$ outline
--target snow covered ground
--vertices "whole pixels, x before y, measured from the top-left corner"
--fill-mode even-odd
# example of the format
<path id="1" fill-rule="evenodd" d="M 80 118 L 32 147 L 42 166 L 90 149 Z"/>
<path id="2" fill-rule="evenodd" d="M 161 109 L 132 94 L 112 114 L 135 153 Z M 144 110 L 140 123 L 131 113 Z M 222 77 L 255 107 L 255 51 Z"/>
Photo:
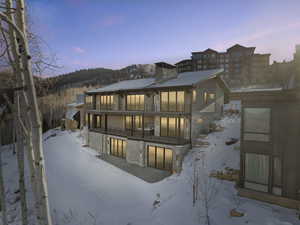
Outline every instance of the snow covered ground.
<path id="1" fill-rule="evenodd" d="M 204 224 L 202 208 L 197 206 L 193 207 L 192 200 L 192 190 L 191 177 L 193 173 L 193 163 L 200 153 L 204 151 L 208 171 L 219 170 L 226 167 L 239 168 L 239 156 L 238 143 L 230 146 L 225 145 L 225 140 L 232 137 L 239 138 L 240 128 L 240 122 L 238 118 L 230 118 L 226 117 L 217 123 L 225 127 L 223 131 L 209 134 L 205 140 L 211 144 L 207 147 L 195 148 L 191 150 L 185 158 L 183 165 L 183 171 L 179 174 L 175 174 L 157 183 L 150 184 L 117 168 L 110 164 L 95 157 L 97 153 L 91 149 L 82 147 L 82 140 L 78 133 L 70 133 L 66 131 L 51 130 L 44 135 L 44 144 L 50 203 L 54 224 L 62 225 L 67 224 L 73 225 L 82 224 L 87 225 L 91 224 L 116 225 L 189 225 Z M 217 186 L 218 192 L 214 197 L 210 215 L 213 224 L 222 225 L 236 225 L 240 224 L 259 225 L 295 225 L 300 224 L 295 211 L 248 199 L 237 197 L 233 182 L 224 181 Z M 236 207 L 239 202 L 238 210 L 245 213 L 244 217 L 236 218 L 230 217 L 230 210 Z M 7 182 L 16 182 L 16 168 L 7 174 Z M 7 148 L 3 156 L 5 163 L 11 163 L 13 157 Z M 161 203 L 160 207 L 154 209 L 153 204 L 159 192 Z"/>

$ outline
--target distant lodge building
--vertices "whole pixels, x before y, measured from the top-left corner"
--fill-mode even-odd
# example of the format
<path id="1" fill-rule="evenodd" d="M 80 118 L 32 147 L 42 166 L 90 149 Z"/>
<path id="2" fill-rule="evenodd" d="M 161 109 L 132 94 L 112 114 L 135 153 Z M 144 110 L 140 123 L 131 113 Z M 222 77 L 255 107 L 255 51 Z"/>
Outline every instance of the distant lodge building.
<path id="1" fill-rule="evenodd" d="M 261 77 L 269 65 L 270 58 L 270 54 L 258 54 L 254 53 L 256 47 L 245 47 L 237 44 L 229 48 L 228 48 L 226 52 L 218 52 L 212 49 L 208 49 L 204 51 L 200 52 L 192 52 L 191 59 L 183 60 L 175 64 L 177 69 L 178 73 L 185 72 L 194 71 L 198 71 L 211 69 L 224 68 L 224 78 L 231 83 L 230 84 L 234 86 L 238 86 L 242 83 L 255 83 L 262 78 Z"/>
<path id="2" fill-rule="evenodd" d="M 217 118 L 221 118 L 224 101 L 224 94 L 227 88 L 221 77 L 222 70 L 218 69 L 177 74 L 175 68 L 164 64 L 155 65 L 161 69 L 161 74 L 154 78 L 127 80 L 112 84 L 105 87 L 86 92 L 85 104 L 86 108 L 86 118 L 85 123 L 88 128 L 87 137 L 87 142 L 90 147 L 105 155 L 111 155 L 116 157 L 123 158 L 129 163 L 135 164 L 144 167 L 151 167 L 173 172 L 177 172 L 181 170 L 181 165 L 184 155 L 196 141 L 199 133 L 209 131 L 210 122 Z"/>
<path id="3" fill-rule="evenodd" d="M 275 89 L 245 90 L 234 93 L 239 94 L 242 102 L 241 144 L 240 176 L 239 189 L 240 195 L 280 205 L 291 208 L 298 208 L 300 205 L 300 165 L 299 161 L 300 157 L 300 90 L 292 87 L 284 89 Z"/>

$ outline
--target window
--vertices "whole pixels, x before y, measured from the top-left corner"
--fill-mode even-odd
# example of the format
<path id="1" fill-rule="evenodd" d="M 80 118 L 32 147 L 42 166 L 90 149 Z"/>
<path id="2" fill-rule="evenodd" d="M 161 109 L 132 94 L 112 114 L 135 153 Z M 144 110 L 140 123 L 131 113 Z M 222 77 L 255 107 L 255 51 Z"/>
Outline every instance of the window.
<path id="1" fill-rule="evenodd" d="M 118 157 L 122 158 L 126 158 L 126 143 L 127 145 L 126 141 L 119 139 L 114 138 L 110 138 L 110 154 L 115 156 Z"/>
<path id="2" fill-rule="evenodd" d="M 88 109 L 89 107 L 91 109 L 93 105 L 92 106 L 93 101 L 92 103 L 93 97 L 94 96 L 85 96 L 85 103 Z"/>
<path id="3" fill-rule="evenodd" d="M 102 116 L 100 115 L 95 115 L 94 118 L 94 128 L 102 128 Z"/>
<path id="4" fill-rule="evenodd" d="M 102 95 L 100 98 L 100 106 L 101 110 L 111 110 L 113 109 L 113 105 L 114 99 L 113 95 Z"/>
<path id="5" fill-rule="evenodd" d="M 93 114 L 88 114 L 89 116 L 88 121 L 89 119 L 88 124 L 88 128 L 94 128 L 93 123 Z"/>
<path id="6" fill-rule="evenodd" d="M 194 104 L 196 101 L 197 96 L 197 92 L 198 91 L 194 90 L 192 92 L 192 100 Z"/>
<path id="7" fill-rule="evenodd" d="M 173 158 L 173 153 L 171 149 L 155 146 L 148 146 L 147 156 L 148 160 L 148 166 L 151 167 L 159 169 L 171 171 L 172 170 Z"/>
<path id="8" fill-rule="evenodd" d="M 251 141 L 255 141 L 268 142 L 270 139 L 270 125 L 271 109 L 269 108 L 245 108 L 244 111 L 243 124 L 244 140 Z"/>
<path id="9" fill-rule="evenodd" d="M 261 184 L 267 185 L 268 184 L 269 170 L 269 156 L 265 155 L 256 154 L 250 153 L 246 153 L 245 164 L 245 177 L 246 181 Z"/>
<path id="10" fill-rule="evenodd" d="M 144 95 L 127 95 L 127 99 L 126 97 L 127 103 L 127 110 L 131 110 L 142 111 L 144 110 Z"/>
<path id="11" fill-rule="evenodd" d="M 172 117 L 161 117 L 160 120 L 160 136 L 173 137 L 183 137 L 184 135 L 184 122 L 185 122 L 184 118 Z"/>
<path id="12" fill-rule="evenodd" d="M 100 110 L 101 104 L 101 96 L 100 95 L 96 95 L 96 109 L 99 110 Z"/>
<path id="13" fill-rule="evenodd" d="M 143 119 L 141 115 L 138 115 L 134 116 L 125 116 L 125 129 L 129 130 L 133 129 L 135 130 L 142 129 L 142 127 Z"/>
<path id="14" fill-rule="evenodd" d="M 204 100 L 204 104 L 208 104 L 215 100 L 215 94 L 213 93 L 209 93 L 205 91 L 203 95 Z"/>
<path id="15" fill-rule="evenodd" d="M 161 111 L 180 112 L 184 111 L 184 98 L 185 94 L 184 91 L 171 91 L 167 92 L 162 92 L 160 93 L 161 103 Z"/>

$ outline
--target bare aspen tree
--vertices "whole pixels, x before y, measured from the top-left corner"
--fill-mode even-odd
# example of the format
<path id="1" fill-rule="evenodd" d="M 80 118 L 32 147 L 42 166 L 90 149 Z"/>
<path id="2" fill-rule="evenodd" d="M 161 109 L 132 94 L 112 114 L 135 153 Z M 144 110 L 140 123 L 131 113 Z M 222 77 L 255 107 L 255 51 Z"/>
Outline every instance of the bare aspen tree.
<path id="1" fill-rule="evenodd" d="M 40 195 L 38 200 L 40 204 L 42 213 L 41 214 L 41 221 L 46 224 L 51 223 L 50 210 L 49 208 L 47 184 L 45 171 L 42 141 L 42 127 L 39 109 L 38 110 L 38 105 L 35 87 L 31 68 L 31 64 L 29 51 L 26 35 L 25 6 L 24 0 L 17 0 L 16 9 L 19 27 L 22 32 L 18 37 L 20 41 L 19 45 L 21 56 L 21 58 L 25 80 L 28 87 L 28 100 L 31 107 L 31 111 L 32 133 L 33 133 L 32 137 L 33 147 L 35 151 L 37 183 L 38 192 Z M 20 36 L 23 34 L 23 37 Z"/>
<path id="2" fill-rule="evenodd" d="M 0 133 L 0 199 L 1 197 L 0 201 L 2 214 L 2 223 L 3 225 L 7 225 L 8 224 L 7 221 L 6 203 L 5 190 L 4 180 L 3 173 L 2 153 L 2 136 Z M 2 115 L 0 112 L 0 130 L 2 126 L 2 121 L 4 117 L 4 113 L 5 113 L 3 110 Z"/>
<path id="3" fill-rule="evenodd" d="M 38 223 L 42 225 L 51 225 L 51 219 L 48 200 L 47 181 L 46 181 L 43 152 L 42 139 L 42 130 L 41 121 L 37 101 L 36 91 L 33 78 L 31 64 L 31 58 L 29 51 L 26 29 L 25 10 L 24 0 L 17 0 L 15 6 L 14 12 L 11 11 L 13 5 L 11 0 L 6 0 L 8 10 L 10 10 L 6 15 L 0 11 L 0 19 L 7 23 L 10 30 L 9 34 L 10 40 L 10 47 L 13 58 L 12 68 L 15 68 L 16 74 L 18 76 L 22 79 L 23 77 L 24 86 L 23 90 L 28 101 L 28 109 L 25 106 L 25 110 L 28 110 L 29 122 L 30 126 L 29 130 L 32 135 L 32 139 L 31 140 L 34 159 L 34 167 L 36 186 L 35 185 L 37 212 Z M 15 16 L 17 23 L 13 20 Z"/>
<path id="4" fill-rule="evenodd" d="M 199 205 L 201 211 L 200 214 L 200 218 L 204 216 L 205 224 L 210 225 L 211 225 L 211 221 L 210 212 L 214 204 L 215 199 L 217 194 L 219 191 L 219 187 L 220 185 L 217 180 L 211 177 L 207 168 L 205 158 L 205 153 L 201 153 L 200 156 L 197 161 L 199 162 L 197 168 L 198 172 L 197 173 L 197 177 L 198 177 L 196 181 L 197 185 L 197 194 L 198 192 L 197 202 Z"/>
<path id="5" fill-rule="evenodd" d="M 24 167 L 24 134 L 22 133 L 21 126 L 19 122 L 17 122 L 17 128 L 16 126 L 17 134 L 17 157 L 19 176 L 19 185 L 20 193 L 21 209 L 22 223 L 23 225 L 27 225 L 28 224 L 28 220 L 27 211 L 28 213 L 26 198 L 25 174 Z M 20 105 L 20 98 L 19 93 L 16 93 L 15 101 L 16 109 L 14 115 L 15 113 L 15 120 L 17 121 L 21 120 L 21 117 L 20 112 L 21 114 Z"/>

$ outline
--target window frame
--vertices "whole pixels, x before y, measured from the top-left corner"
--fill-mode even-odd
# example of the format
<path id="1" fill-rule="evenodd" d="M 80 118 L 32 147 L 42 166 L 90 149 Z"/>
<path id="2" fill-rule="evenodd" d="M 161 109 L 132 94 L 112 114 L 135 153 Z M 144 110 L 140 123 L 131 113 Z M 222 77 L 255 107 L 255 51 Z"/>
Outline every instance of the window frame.
<path id="1" fill-rule="evenodd" d="M 147 167 L 149 167 L 164 170 L 168 171 L 172 171 L 173 170 L 173 166 L 174 154 L 172 149 L 164 147 L 157 146 L 151 145 L 147 145 Z M 159 168 L 157 162 L 157 155 L 158 149 L 162 149 L 163 151 L 163 160 L 162 164 L 163 164 L 162 168 Z M 154 167 L 152 166 L 150 166 L 150 162 L 149 151 L 150 148 L 154 148 L 155 153 L 154 156 L 155 161 L 154 163 Z M 168 166 L 170 167 L 166 167 L 166 150 L 172 152 L 172 156 L 170 165 Z"/>
<path id="2" fill-rule="evenodd" d="M 185 101 L 186 91 L 184 90 L 168 90 L 166 91 L 160 91 L 159 95 L 160 97 L 160 111 L 163 112 L 184 112 L 185 110 Z M 172 93 L 175 92 L 175 110 L 171 110 L 171 106 L 172 108 L 173 106 L 174 105 L 170 106 L 170 93 Z M 163 107 L 163 100 L 162 95 L 167 93 L 167 101 L 166 106 Z M 183 93 L 183 102 L 181 105 L 178 100 L 179 98 L 179 97 L 178 93 L 181 92 Z"/>
<path id="3" fill-rule="evenodd" d="M 266 143 L 270 143 L 272 140 L 272 109 L 271 107 L 259 106 L 247 106 L 242 108 L 242 135 L 243 141 L 260 142 Z M 247 109 L 268 109 L 269 111 L 268 131 L 265 132 L 261 131 L 247 131 L 245 128 L 245 114 Z M 246 140 L 245 137 L 247 134 L 254 135 L 258 135 L 263 139 L 252 138 L 252 139 L 248 137 Z M 267 136 L 267 140 L 264 140 L 265 137 L 263 136 Z"/>
<path id="4" fill-rule="evenodd" d="M 126 98 L 126 110 L 129 111 L 144 111 L 145 109 L 145 94 L 127 94 L 125 100 Z M 141 96 L 143 100 L 143 103 L 141 103 Z M 134 103 L 132 102 L 134 99 Z M 137 102 L 138 100 L 138 104 Z"/>
<path id="5" fill-rule="evenodd" d="M 215 101 L 216 99 L 216 93 L 212 91 L 205 90 L 204 92 L 203 90 L 203 103 L 206 105 L 211 103 Z M 215 97 L 211 98 L 211 96 L 212 95 Z"/>
<path id="6" fill-rule="evenodd" d="M 114 95 L 100 95 L 100 109 L 103 110 L 111 110 L 113 109 L 114 101 Z"/>
<path id="7" fill-rule="evenodd" d="M 254 153 L 250 152 L 246 152 L 244 158 L 245 159 L 244 166 L 244 178 L 245 182 L 256 184 L 263 185 L 267 187 L 268 187 L 270 183 L 270 179 L 269 179 L 271 174 L 270 172 L 271 156 L 267 154 Z M 247 154 L 252 155 L 263 156 L 267 157 L 268 161 L 267 170 L 266 183 L 262 183 L 256 180 L 247 179 Z"/>
<path id="8" fill-rule="evenodd" d="M 125 130 L 129 131 L 134 130 L 132 131 L 137 131 L 137 129 L 141 129 L 143 126 L 143 119 L 144 119 L 142 115 L 125 115 L 124 121 L 125 123 Z M 139 126 L 135 125 L 138 123 L 136 123 L 138 120 Z M 128 128 L 127 124 L 128 126 L 130 122 L 130 126 Z M 128 121 L 126 120 L 129 119 Z"/>
<path id="9" fill-rule="evenodd" d="M 85 104 L 87 108 L 92 108 L 93 106 L 93 95 L 85 95 Z"/>
<path id="10" fill-rule="evenodd" d="M 112 155 L 116 157 L 126 159 L 127 154 L 126 153 L 126 147 L 127 143 L 126 140 L 120 139 L 118 138 L 110 137 L 110 155 Z M 119 142 L 121 142 L 122 149 L 121 150 L 121 157 L 119 154 Z M 116 146 L 113 145 L 113 143 L 117 142 Z M 115 150 L 118 153 L 116 154 L 115 155 Z M 117 149 L 112 149 L 116 147 L 117 147 Z"/>
<path id="11" fill-rule="evenodd" d="M 160 119 L 160 137 L 177 137 L 184 138 L 185 132 L 184 133 L 185 118 L 183 117 L 173 117 L 161 116 Z M 175 135 L 170 135 L 170 118 L 173 119 L 175 119 L 175 127 L 174 132 L 175 130 Z M 163 120 L 166 119 L 166 127 L 163 129 L 166 129 L 166 135 L 162 135 L 162 120 Z M 183 125 L 182 123 L 183 120 Z"/>

